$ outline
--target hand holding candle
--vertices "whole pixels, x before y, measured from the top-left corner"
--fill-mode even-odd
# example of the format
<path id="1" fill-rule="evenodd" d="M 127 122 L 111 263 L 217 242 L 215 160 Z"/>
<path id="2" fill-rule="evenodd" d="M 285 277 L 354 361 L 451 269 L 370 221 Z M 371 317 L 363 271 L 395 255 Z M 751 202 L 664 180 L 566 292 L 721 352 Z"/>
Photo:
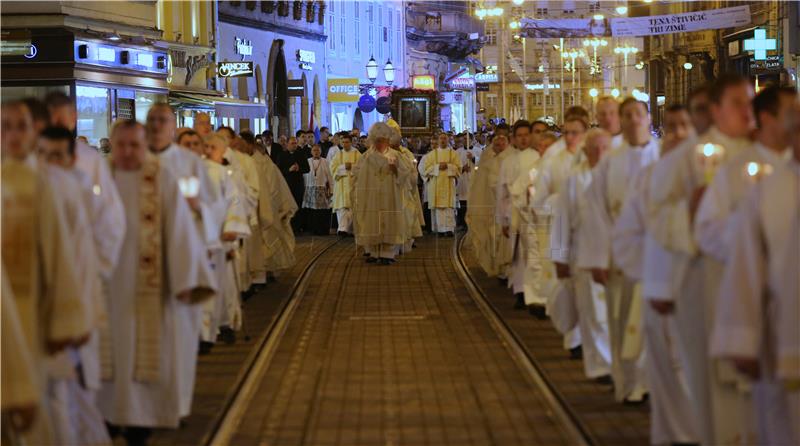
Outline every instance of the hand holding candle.
<path id="1" fill-rule="evenodd" d="M 704 178 L 704 184 L 710 184 L 715 174 L 718 167 L 722 162 L 724 158 L 725 150 L 723 146 L 711 143 L 706 143 L 704 144 L 699 144 L 696 148 L 701 167 L 702 167 Z"/>

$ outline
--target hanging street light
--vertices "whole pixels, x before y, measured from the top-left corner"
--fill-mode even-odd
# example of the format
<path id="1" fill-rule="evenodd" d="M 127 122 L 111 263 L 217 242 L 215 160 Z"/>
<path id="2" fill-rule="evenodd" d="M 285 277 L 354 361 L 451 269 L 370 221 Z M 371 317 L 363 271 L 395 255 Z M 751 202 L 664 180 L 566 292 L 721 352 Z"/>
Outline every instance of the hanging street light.
<path id="1" fill-rule="evenodd" d="M 616 8 L 616 12 L 621 15 L 623 15 L 627 14 L 628 10 L 628 7 L 626 6 L 617 6 Z"/>
<path id="2" fill-rule="evenodd" d="M 614 48 L 614 54 L 623 54 L 623 84 L 627 84 L 628 55 L 638 53 L 638 48 L 634 46 L 630 46 L 626 44 L 626 45 Z"/>
<path id="3" fill-rule="evenodd" d="M 384 73 L 385 79 L 388 85 L 392 85 L 395 79 L 395 69 L 392 64 L 389 58 L 387 61 L 383 69 Z"/>
<path id="4" fill-rule="evenodd" d="M 378 67 L 377 63 L 372 55 L 366 66 L 367 76 L 371 83 L 375 84 L 374 83 L 377 78 L 378 72 Z"/>

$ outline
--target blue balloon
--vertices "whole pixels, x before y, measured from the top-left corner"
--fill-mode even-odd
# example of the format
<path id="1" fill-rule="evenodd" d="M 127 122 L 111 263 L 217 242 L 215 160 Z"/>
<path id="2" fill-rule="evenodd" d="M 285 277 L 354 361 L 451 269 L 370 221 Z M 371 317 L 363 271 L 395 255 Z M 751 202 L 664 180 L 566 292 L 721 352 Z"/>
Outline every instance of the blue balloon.
<path id="1" fill-rule="evenodd" d="M 361 111 L 365 113 L 371 112 L 375 109 L 376 105 L 376 100 L 371 96 L 367 94 L 363 94 L 360 98 L 358 102 L 358 106 Z"/>
<path id="2" fill-rule="evenodd" d="M 388 96 L 384 96 L 377 99 L 376 107 L 378 112 L 381 114 L 388 114 L 391 110 L 391 98 Z"/>

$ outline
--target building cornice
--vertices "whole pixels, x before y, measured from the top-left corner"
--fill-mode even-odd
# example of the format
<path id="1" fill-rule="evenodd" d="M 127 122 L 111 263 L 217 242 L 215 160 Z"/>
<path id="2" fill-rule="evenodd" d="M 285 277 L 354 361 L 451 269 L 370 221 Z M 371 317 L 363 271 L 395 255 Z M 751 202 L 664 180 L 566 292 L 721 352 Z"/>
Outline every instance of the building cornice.
<path id="1" fill-rule="evenodd" d="M 219 14 L 219 21 L 232 24 L 263 30 L 300 38 L 324 42 L 327 38 L 324 34 L 295 28 L 288 26 L 279 24 L 264 22 L 254 19 L 232 15 L 221 12 Z"/>
<path id="2" fill-rule="evenodd" d="M 109 33 L 115 32 L 124 37 L 126 36 L 151 40 L 157 40 L 162 38 L 162 31 L 155 28 L 123 24 L 105 20 L 57 14 L 2 14 L 2 28 L 51 28 L 64 27 L 79 30 Z"/>

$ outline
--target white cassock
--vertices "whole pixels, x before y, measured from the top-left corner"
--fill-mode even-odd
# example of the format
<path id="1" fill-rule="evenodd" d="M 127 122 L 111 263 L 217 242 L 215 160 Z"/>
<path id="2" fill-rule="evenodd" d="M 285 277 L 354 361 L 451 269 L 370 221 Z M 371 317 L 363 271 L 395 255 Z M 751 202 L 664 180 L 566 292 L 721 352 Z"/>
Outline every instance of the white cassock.
<path id="1" fill-rule="evenodd" d="M 428 204 L 431 214 L 432 230 L 438 233 L 451 232 L 455 230 L 455 209 L 457 205 L 456 182 L 461 174 L 461 166 L 458 154 L 452 149 L 447 147 L 434 149 L 424 157 L 421 169 L 427 191 Z M 440 170 L 440 163 L 446 163 L 446 170 Z"/>
<path id="2" fill-rule="evenodd" d="M 555 147 L 555 142 L 545 153 L 538 166 L 534 184 L 534 194 L 531 202 L 538 221 L 536 228 L 539 241 L 540 254 L 542 258 L 542 279 L 541 292 L 547 299 L 547 310 L 556 319 L 561 316 L 554 313 L 553 301 L 557 290 L 558 280 L 555 273 L 555 266 L 550 259 L 552 255 L 550 248 L 550 235 L 554 204 L 558 199 L 562 188 L 575 165 L 577 155 L 567 150 L 565 144 L 561 147 Z M 580 329 L 575 329 L 564 334 L 564 348 L 570 349 L 581 345 Z"/>
<path id="3" fill-rule="evenodd" d="M 218 204 L 220 198 L 214 189 L 210 187 L 210 183 L 205 162 L 195 153 L 174 143 L 164 150 L 157 153 L 162 166 L 167 169 L 180 184 L 192 178 L 196 178 L 198 182 L 198 191 L 197 196 L 200 206 L 199 216 L 194 218 L 195 227 L 201 240 L 208 246 L 215 244 L 218 236 L 214 222 L 213 210 Z M 178 362 L 179 374 L 184 377 L 181 400 L 181 416 L 190 415 L 196 371 L 198 345 L 202 325 L 203 313 L 203 307 L 198 305 L 178 305 L 179 324 L 178 337 L 181 348 L 178 350 L 182 360 Z M 212 287 L 219 290 L 215 277 L 211 276 Z"/>
<path id="4" fill-rule="evenodd" d="M 624 203 L 633 180 L 643 168 L 658 159 L 659 143 L 653 138 L 642 147 L 633 147 L 626 143 L 606 155 L 592 170 L 592 181 L 586 191 L 587 209 L 584 222 L 592 230 L 582 233 L 581 249 L 578 253 L 577 266 L 586 269 L 597 268 L 609 271 L 606 292 L 609 332 L 612 356 L 612 375 L 615 385 L 615 398 L 619 401 L 626 399 L 635 401 L 641 399 L 646 391 L 642 360 L 642 333 L 635 328 L 641 326 L 641 320 L 639 290 L 635 283 L 624 276 L 612 256 L 612 230 Z"/>
<path id="5" fill-rule="evenodd" d="M 91 342 L 79 348 L 69 348 L 48 358 L 49 383 L 48 388 L 48 403 L 54 425 L 57 442 L 62 445 L 111 444 L 102 416 L 94 404 L 93 392 L 99 388 L 100 372 L 97 329 L 106 323 L 106 311 L 103 291 L 89 215 L 90 204 L 87 200 L 92 198 L 91 184 L 81 183 L 89 180 L 78 170 L 68 170 L 41 162 L 37 167 L 49 178 L 57 199 L 62 206 L 69 251 L 75 260 L 74 265 L 79 291 L 78 295 L 83 301 L 85 316 L 91 327 Z M 83 372 L 80 378 L 77 373 L 78 366 Z M 85 388 L 78 381 L 85 382 Z"/>
<path id="6" fill-rule="evenodd" d="M 418 189 L 418 173 L 413 167 L 415 164 L 415 159 L 414 154 L 405 147 L 399 146 L 399 153 L 404 156 L 408 163 L 412 168 L 407 176 L 407 181 L 404 187 L 403 202 L 406 232 L 405 241 L 402 250 L 405 253 L 411 252 L 415 238 L 422 237 L 422 226 L 424 226 L 424 218 L 422 212 L 422 205 L 420 201 Z"/>
<path id="7" fill-rule="evenodd" d="M 251 225 L 251 236 L 245 244 L 247 251 L 249 272 L 252 283 L 259 284 L 265 284 L 267 277 L 266 254 L 262 237 L 261 221 L 256 217 L 256 223 Z M 265 192 L 261 190 L 263 184 L 265 180 L 262 176 L 266 175 L 267 169 L 263 168 L 267 161 L 268 156 L 256 150 L 253 155 L 249 157 L 255 170 L 258 181 L 258 189 L 257 189 L 259 200 L 255 207 L 257 217 L 261 212 L 260 196 Z M 270 157 L 269 162 L 273 162 Z"/>
<path id="8" fill-rule="evenodd" d="M 208 260 L 206 243 L 199 236 L 194 219 L 174 177 L 168 168 L 149 156 L 141 171 L 115 171 L 114 178 L 125 208 L 127 230 L 119 263 L 112 275 L 113 294 L 108 302 L 111 324 L 110 351 L 106 360 L 103 385 L 98 395 L 99 405 L 107 421 L 115 425 L 130 426 L 175 428 L 186 409 L 186 380 L 194 380 L 185 374 L 194 368 L 192 364 L 182 364 L 187 356 L 182 343 L 181 325 L 186 318 L 185 313 L 196 311 L 188 307 L 212 297 L 215 291 L 215 282 Z M 144 277 L 153 269 L 161 269 L 160 306 L 143 308 L 149 298 L 143 294 L 144 283 L 151 284 L 155 281 Z M 142 245 L 140 238 L 161 233 L 161 249 L 155 252 L 157 245 Z M 192 290 L 190 303 L 178 302 L 176 294 Z M 198 337 L 193 344 L 195 360 Z M 147 267 L 159 263 L 161 268 Z"/>
<path id="9" fill-rule="evenodd" d="M 509 271 L 509 285 L 515 294 L 523 293 L 525 305 L 545 305 L 547 299 L 540 293 L 541 260 L 539 252 L 535 218 L 530 203 L 531 170 L 535 167 L 540 159 L 538 152 L 532 149 L 521 150 L 509 149 L 515 151 L 502 161 L 498 178 L 496 194 L 497 211 L 497 221 L 503 226 L 509 227 L 512 261 Z"/>
<path id="10" fill-rule="evenodd" d="M 45 392 L 49 372 L 47 362 L 49 356 L 45 348 L 46 341 L 63 341 L 79 339 L 89 334 L 92 328 L 82 295 L 83 289 L 79 283 L 75 269 L 73 247 L 69 231 L 65 225 L 64 207 L 54 189 L 60 183 L 54 183 L 46 169 L 32 169 L 31 165 L 11 159 L 4 159 L 2 163 L 2 242 L 2 258 L 5 271 L 4 280 L 9 286 L 16 305 L 26 349 L 30 352 L 35 372 L 32 377 L 40 398 L 37 416 L 30 431 L 21 436 L 21 440 L 30 444 L 50 444 L 55 440 L 51 416 Z"/>
<path id="11" fill-rule="evenodd" d="M 716 318 L 711 332 L 710 353 L 713 358 L 742 358 L 757 359 L 760 364 L 760 378 L 752 385 L 756 412 L 749 414 L 756 417 L 758 444 L 781 445 L 800 445 L 800 331 L 800 275 L 798 269 L 800 262 L 800 161 L 795 158 L 758 183 L 740 205 L 728 232 L 732 237 L 732 244 L 721 283 Z"/>
<path id="12" fill-rule="evenodd" d="M 462 169 L 461 173 L 457 180 L 456 187 L 456 193 L 458 201 L 468 201 L 468 193 L 475 166 L 479 163 L 479 159 L 475 152 L 462 147 L 456 150 L 455 150 L 461 163 Z M 472 154 L 472 159 L 469 158 L 467 154 Z"/>
<path id="13" fill-rule="evenodd" d="M 594 283 L 589 272 L 578 268 L 576 264 L 577 253 L 581 250 L 580 240 L 587 235 L 580 233 L 587 231 L 591 233 L 593 229 L 583 222 L 587 206 L 585 192 L 591 181 L 591 170 L 587 160 L 575 166 L 565 181 L 552 205 L 552 222 L 550 233 L 550 255 L 552 261 L 570 266 L 571 278 L 562 280 L 564 286 L 573 287 L 578 317 L 578 328 L 582 343 L 584 370 L 587 378 L 596 378 L 610 374 L 611 355 L 608 336 L 608 329 L 605 296 L 605 290 L 601 285 Z"/>
<path id="14" fill-rule="evenodd" d="M 467 236 L 472 244 L 474 252 L 479 264 L 486 274 L 490 276 L 506 277 L 506 270 L 510 262 L 511 253 L 509 241 L 502 234 L 502 227 L 496 220 L 496 193 L 499 171 L 502 161 L 513 153 L 514 149 L 509 148 L 497 154 L 491 149 L 485 152 L 480 159 L 478 167 L 470 187 L 468 200 L 472 205 L 468 208 L 466 218 L 469 229 Z"/>
<path id="15" fill-rule="evenodd" d="M 239 192 L 226 168 L 220 164 L 207 159 L 204 162 L 208 171 L 209 186 L 220 199 L 213 210 L 215 231 L 219 234 L 216 243 L 210 244 L 211 262 L 217 281 L 219 291 L 217 296 L 204 303 L 202 324 L 200 336 L 203 341 L 210 342 L 215 342 L 219 327 L 227 326 L 237 330 L 241 324 L 241 312 L 240 299 L 234 269 L 234 258 L 228 258 L 227 253 L 234 252 L 238 246 L 238 241 L 221 241 L 221 235 L 226 232 L 236 234 L 240 237 L 250 236 L 250 227 L 245 213 L 243 209 Z"/>
<path id="16" fill-rule="evenodd" d="M 337 232 L 341 232 L 352 233 L 352 202 L 351 198 L 352 188 L 352 168 L 360 157 L 362 155 L 356 150 L 352 148 L 344 152 L 337 149 L 337 154 L 332 157 L 330 162 L 331 170 L 334 181 L 334 192 L 332 206 L 336 212 L 338 224 Z M 351 164 L 351 170 L 347 170 L 346 166 L 347 162 Z"/>
<path id="17" fill-rule="evenodd" d="M 331 165 L 335 157 L 341 150 L 337 145 L 333 145 L 328 149 L 328 153 L 326 155 L 326 159 L 329 165 Z"/>
<path id="18" fill-rule="evenodd" d="M 258 228 L 259 178 L 254 161 L 247 155 L 232 149 L 228 147 L 223 155 L 223 159 L 229 163 L 226 167 L 232 170 L 237 185 L 240 189 L 243 202 L 251 229 Z M 252 283 L 250 273 L 249 260 L 249 238 L 243 238 L 241 242 L 235 264 L 238 284 L 240 292 L 247 290 Z"/>
<path id="19" fill-rule="evenodd" d="M 696 443 L 698 429 L 693 416 L 684 373 L 681 369 L 678 351 L 674 348 L 677 337 L 674 315 L 661 315 L 649 305 L 648 300 L 664 298 L 661 289 L 649 286 L 654 276 L 659 284 L 664 273 L 662 265 L 665 258 L 669 261 L 669 253 L 657 244 L 647 230 L 647 214 L 651 173 L 654 163 L 641 170 L 633 181 L 624 206 L 615 224 L 613 232 L 613 258 L 629 279 L 640 282 L 644 302 L 642 303 L 644 342 L 646 352 L 645 363 L 650 400 L 650 444 Z"/>
<path id="20" fill-rule="evenodd" d="M 708 340 L 713 319 L 715 296 L 707 294 L 706 266 L 709 258 L 700 255 L 690 218 L 690 202 L 695 190 L 706 184 L 708 175 L 701 162 L 697 149 L 708 142 L 724 146 L 723 163 L 750 147 L 752 143 L 744 138 L 729 138 L 713 126 L 705 134 L 683 143 L 666 155 L 654 166 L 651 179 L 648 229 L 656 241 L 669 252 L 671 261 L 663 263 L 661 267 L 670 271 L 669 287 L 671 291 L 668 298 L 674 300 L 680 358 L 688 383 L 694 418 L 697 422 L 699 439 L 703 445 L 734 444 L 741 440 L 741 428 L 749 424 L 742 422 L 741 393 L 736 385 L 724 385 L 709 359 L 707 342 L 697 342 L 698 338 Z"/>
<path id="21" fill-rule="evenodd" d="M 291 227 L 291 220 L 297 211 L 298 207 L 285 180 L 278 166 L 268 158 L 264 158 L 259 168 L 264 170 L 265 175 L 260 176 L 261 181 L 259 199 L 259 222 L 262 233 L 261 238 L 265 253 L 266 270 L 276 274 L 294 265 L 296 260 L 295 253 L 295 242 L 294 233 Z"/>

